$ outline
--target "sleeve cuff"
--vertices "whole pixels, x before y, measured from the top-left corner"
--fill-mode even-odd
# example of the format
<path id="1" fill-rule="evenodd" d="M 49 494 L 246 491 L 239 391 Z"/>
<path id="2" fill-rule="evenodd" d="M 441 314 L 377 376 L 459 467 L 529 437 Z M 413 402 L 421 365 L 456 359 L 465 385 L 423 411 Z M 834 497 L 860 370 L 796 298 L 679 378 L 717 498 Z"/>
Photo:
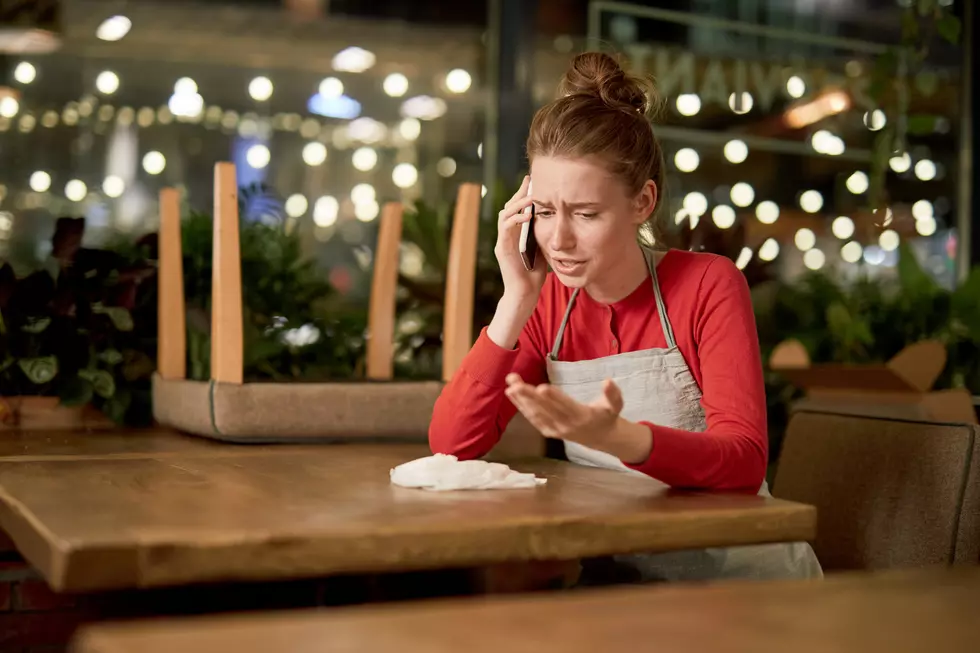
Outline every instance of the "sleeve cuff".
<path id="1" fill-rule="evenodd" d="M 662 461 L 670 459 L 670 453 L 666 451 L 665 446 L 669 447 L 670 438 L 662 438 L 658 442 L 657 432 L 659 427 L 649 422 L 639 422 L 649 429 L 652 441 L 650 453 L 646 460 L 639 463 L 630 463 L 623 461 L 628 468 L 641 472 L 649 476 L 656 478 L 658 477 L 658 471 L 662 470 L 663 466 Z"/>
<path id="2" fill-rule="evenodd" d="M 491 387 L 502 387 L 505 383 L 506 376 L 511 372 L 517 360 L 521 346 L 521 342 L 512 350 L 504 349 L 492 341 L 487 334 L 486 327 L 484 327 L 463 363 L 462 368 L 470 377 L 482 384 Z"/>

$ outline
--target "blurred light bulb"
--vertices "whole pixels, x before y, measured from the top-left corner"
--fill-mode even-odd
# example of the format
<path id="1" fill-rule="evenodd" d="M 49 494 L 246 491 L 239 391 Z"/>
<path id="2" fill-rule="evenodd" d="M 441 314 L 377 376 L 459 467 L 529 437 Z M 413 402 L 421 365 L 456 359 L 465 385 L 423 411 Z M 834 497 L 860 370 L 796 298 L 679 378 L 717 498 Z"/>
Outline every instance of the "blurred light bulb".
<path id="1" fill-rule="evenodd" d="M 849 263 L 856 263 L 861 259 L 863 252 L 862 246 L 857 241 L 851 241 L 842 246 L 840 254 L 842 259 Z"/>
<path id="2" fill-rule="evenodd" d="M 914 218 L 918 220 L 934 217 L 935 211 L 932 203 L 925 199 L 921 199 L 912 204 L 911 213 Z"/>
<path id="3" fill-rule="evenodd" d="M 774 201 L 766 200 L 759 203 L 756 208 L 756 216 L 759 221 L 764 224 L 773 224 L 778 220 L 780 213 L 779 207 Z"/>
<path id="4" fill-rule="evenodd" d="M 937 224 L 934 217 L 928 217 L 928 218 L 916 221 L 915 226 L 916 231 L 922 236 L 931 236 L 937 231 Z"/>
<path id="5" fill-rule="evenodd" d="M 438 161 L 436 168 L 439 175 L 446 178 L 450 177 L 455 173 L 457 166 L 455 160 L 450 157 L 444 157 Z"/>
<path id="6" fill-rule="evenodd" d="M 846 181 L 846 188 L 853 194 L 861 194 L 867 191 L 869 187 L 869 179 L 866 173 L 862 171 L 856 171 L 850 175 Z"/>
<path id="7" fill-rule="evenodd" d="M 780 250 L 778 242 L 773 238 L 768 238 L 760 247 L 758 253 L 760 260 L 767 262 L 773 261 L 778 255 Z"/>
<path id="8" fill-rule="evenodd" d="M 732 207 L 725 205 L 716 205 L 712 212 L 712 220 L 717 227 L 721 229 L 727 229 L 734 225 L 736 218 L 736 213 Z"/>
<path id="9" fill-rule="evenodd" d="M 377 201 L 373 200 L 369 202 L 356 203 L 354 209 L 355 217 L 362 222 L 369 222 L 374 220 L 378 216 L 380 209 Z"/>
<path id="10" fill-rule="evenodd" d="M 383 89 L 388 96 L 393 97 L 401 97 L 407 92 L 409 84 L 407 77 L 400 73 L 391 73 L 383 80 Z"/>
<path id="11" fill-rule="evenodd" d="M 693 216 L 702 216 L 707 210 L 708 204 L 707 199 L 701 192 L 691 192 L 686 195 L 682 203 L 683 207 Z"/>
<path id="12" fill-rule="evenodd" d="M 271 153 L 268 147 L 262 144 L 255 144 L 248 148 L 246 152 L 246 161 L 250 167 L 257 170 L 265 168 L 269 163 L 271 159 Z"/>
<path id="13" fill-rule="evenodd" d="M 256 101 L 263 102 L 268 100 L 273 93 L 274 87 L 270 79 L 264 76 L 260 76 L 251 80 L 248 87 L 248 91 L 251 98 Z"/>
<path id="14" fill-rule="evenodd" d="M 322 196 L 315 202 L 313 216 L 314 223 L 319 227 L 328 227 L 333 225 L 337 220 L 339 209 L 339 203 L 333 196 Z"/>
<path id="15" fill-rule="evenodd" d="M 118 75 L 112 71 L 107 70 L 100 73 L 96 78 L 95 85 L 98 91 L 106 95 L 114 94 L 119 89 L 120 81 Z"/>
<path id="16" fill-rule="evenodd" d="M 798 76 L 794 75 L 787 79 L 786 86 L 787 94 L 793 98 L 800 98 L 806 93 L 806 85 L 803 79 Z"/>
<path id="17" fill-rule="evenodd" d="M 376 197 L 376 192 L 373 186 L 367 183 L 359 183 L 352 188 L 350 195 L 351 201 L 357 204 L 375 201 Z"/>
<path id="18" fill-rule="evenodd" d="M 802 209 L 809 213 L 815 213 L 821 210 L 824 202 L 821 194 L 815 190 L 808 190 L 801 193 L 799 202 Z"/>
<path id="19" fill-rule="evenodd" d="M 31 175 L 29 183 L 32 190 L 39 193 L 45 192 L 49 190 L 52 182 L 50 174 L 44 171 L 36 171 Z"/>
<path id="20" fill-rule="evenodd" d="M 300 194 L 293 194 L 285 201 L 284 208 L 288 216 L 294 218 L 298 218 L 304 215 L 308 209 L 308 201 L 304 195 Z"/>
<path id="21" fill-rule="evenodd" d="M 738 182 L 732 186 L 730 193 L 730 198 L 735 205 L 741 207 L 747 207 L 752 204 L 755 198 L 755 193 L 753 187 L 749 184 L 745 182 Z"/>
<path id="22" fill-rule="evenodd" d="M 937 172 L 937 168 L 935 163 L 928 159 L 922 159 L 915 164 L 914 173 L 917 178 L 923 181 L 930 181 L 936 178 Z"/>
<path id="23" fill-rule="evenodd" d="M 690 117 L 696 115 L 701 110 L 702 102 L 698 95 L 691 93 L 679 95 L 676 100 L 676 106 L 677 110 L 681 115 Z"/>
<path id="24" fill-rule="evenodd" d="M 445 82 L 446 87 L 450 92 L 458 94 L 466 92 L 471 87 L 471 76 L 466 70 L 460 69 L 453 69 L 446 75 Z"/>
<path id="25" fill-rule="evenodd" d="M 400 188 L 409 188 L 417 182 L 418 176 L 418 172 L 415 166 L 410 163 L 402 163 L 395 166 L 392 173 L 392 179 L 394 184 Z"/>
<path id="26" fill-rule="evenodd" d="M 125 16 L 117 15 L 104 20 L 97 29 L 96 34 L 97 38 L 104 41 L 118 41 L 128 34 L 132 26 L 131 20 Z"/>
<path id="27" fill-rule="evenodd" d="M 891 157 L 889 161 L 889 165 L 894 172 L 901 174 L 907 172 L 911 166 L 911 156 L 907 152 Z"/>
<path id="28" fill-rule="evenodd" d="M 166 164 L 166 160 L 163 154 L 157 151 L 149 151 L 143 158 L 142 164 L 144 169 L 148 174 L 155 175 L 160 174 L 164 169 Z"/>
<path id="29" fill-rule="evenodd" d="M 699 156 L 696 150 L 689 148 L 682 148 L 675 153 L 674 162 L 678 170 L 688 173 L 696 170 L 699 164 Z"/>
<path id="30" fill-rule="evenodd" d="M 825 254 L 819 249 L 814 248 L 806 251 L 803 256 L 804 265 L 809 269 L 814 270 L 819 270 L 825 264 L 826 258 Z"/>
<path id="31" fill-rule="evenodd" d="M 898 248 L 900 241 L 899 234 L 893 230 L 888 229 L 883 231 L 879 236 L 879 246 L 885 251 L 893 251 Z"/>
<path id="32" fill-rule="evenodd" d="M 741 270 L 745 268 L 751 260 L 753 256 L 753 250 L 748 247 L 743 247 L 738 256 L 735 263 L 737 268 Z"/>
<path id="33" fill-rule="evenodd" d="M 340 80 L 334 77 L 328 77 L 322 80 L 318 88 L 319 94 L 325 98 L 335 98 L 341 96 L 344 91 L 344 85 Z"/>
<path id="34" fill-rule="evenodd" d="M 30 84 L 36 79 L 36 68 L 30 63 L 22 60 L 16 67 L 14 71 L 14 79 L 21 84 Z"/>
<path id="35" fill-rule="evenodd" d="M 736 139 L 727 142 L 723 149 L 723 154 L 728 161 L 734 164 L 742 163 L 746 160 L 748 153 L 748 148 L 744 141 Z"/>
<path id="36" fill-rule="evenodd" d="M 361 147 L 354 151 L 352 158 L 352 164 L 357 170 L 364 171 L 370 171 L 376 166 L 378 159 L 377 151 L 370 147 Z"/>
<path id="37" fill-rule="evenodd" d="M 88 192 L 86 184 L 80 180 L 76 179 L 73 179 L 66 184 L 64 193 L 65 193 L 66 198 L 74 202 L 80 202 L 86 197 Z"/>
<path id="38" fill-rule="evenodd" d="M 328 154 L 326 146 L 322 143 L 317 141 L 312 141 L 305 145 L 302 152 L 303 162 L 310 166 L 318 166 L 322 164 L 326 161 Z"/>
<path id="39" fill-rule="evenodd" d="M 104 180 L 102 188 L 105 195 L 110 198 L 118 198 L 125 192 L 125 182 L 121 177 L 114 175 L 109 175 Z"/>
<path id="40" fill-rule="evenodd" d="M 834 236 L 842 240 L 847 240 L 853 236 L 855 229 L 855 225 L 852 219 L 846 216 L 839 216 L 832 221 L 831 229 Z"/>
<path id="41" fill-rule="evenodd" d="M 813 231 L 808 228 L 801 228 L 796 233 L 794 237 L 794 242 L 797 248 L 802 251 L 806 251 L 812 249 L 816 243 L 816 237 Z"/>

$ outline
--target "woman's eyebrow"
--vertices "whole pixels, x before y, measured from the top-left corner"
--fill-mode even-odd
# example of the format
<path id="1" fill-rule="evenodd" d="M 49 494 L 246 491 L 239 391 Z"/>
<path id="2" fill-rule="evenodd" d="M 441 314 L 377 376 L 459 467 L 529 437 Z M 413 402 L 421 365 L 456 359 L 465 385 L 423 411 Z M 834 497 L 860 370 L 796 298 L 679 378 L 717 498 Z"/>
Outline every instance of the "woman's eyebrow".
<path id="1" fill-rule="evenodd" d="M 600 202 L 567 202 L 562 204 L 570 209 L 589 208 L 594 208 L 600 206 Z M 548 208 L 554 208 L 554 205 L 549 202 L 542 200 L 534 200 L 534 203 L 540 206 Z"/>

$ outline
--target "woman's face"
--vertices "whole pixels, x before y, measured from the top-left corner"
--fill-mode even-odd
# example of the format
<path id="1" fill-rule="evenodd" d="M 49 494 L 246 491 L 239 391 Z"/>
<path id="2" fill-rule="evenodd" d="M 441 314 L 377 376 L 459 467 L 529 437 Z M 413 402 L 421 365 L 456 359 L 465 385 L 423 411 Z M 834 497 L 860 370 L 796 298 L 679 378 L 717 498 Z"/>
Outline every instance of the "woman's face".
<path id="1" fill-rule="evenodd" d="M 600 161 L 591 158 L 575 159 L 548 157 L 535 157 L 531 166 L 532 194 L 536 212 L 535 235 L 539 248 L 562 283 L 568 287 L 585 288 L 623 267 L 623 261 L 630 261 L 635 254 L 637 229 L 650 215 L 656 202 L 657 190 L 654 182 L 648 181 L 638 195 L 632 196 L 623 182 L 606 170 Z"/>

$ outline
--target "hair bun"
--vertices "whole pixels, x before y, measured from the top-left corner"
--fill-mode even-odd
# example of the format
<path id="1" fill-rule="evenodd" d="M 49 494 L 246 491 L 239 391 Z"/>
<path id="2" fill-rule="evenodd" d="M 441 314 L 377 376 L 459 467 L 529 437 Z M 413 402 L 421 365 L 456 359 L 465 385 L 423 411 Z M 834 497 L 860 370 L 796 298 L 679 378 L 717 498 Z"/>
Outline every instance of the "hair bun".
<path id="1" fill-rule="evenodd" d="M 644 85 L 640 79 L 626 73 L 618 62 L 609 54 L 598 52 L 588 52 L 576 56 L 562 79 L 559 90 L 562 95 L 587 95 L 597 97 L 611 107 L 646 114 L 650 107 L 650 100 L 644 89 Z"/>

